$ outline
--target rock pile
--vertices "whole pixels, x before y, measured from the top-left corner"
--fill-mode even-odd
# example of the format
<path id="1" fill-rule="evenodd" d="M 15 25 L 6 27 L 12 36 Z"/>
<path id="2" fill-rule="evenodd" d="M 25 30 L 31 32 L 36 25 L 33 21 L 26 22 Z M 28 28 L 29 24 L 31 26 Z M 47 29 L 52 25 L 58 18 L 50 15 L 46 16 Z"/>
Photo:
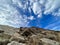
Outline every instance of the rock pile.
<path id="1" fill-rule="evenodd" d="M 60 45 L 60 31 L 46 30 L 41 28 L 31 27 L 30 28 L 27 28 L 27 27 L 22 27 L 18 29 L 15 28 L 15 29 L 13 29 L 11 28 L 12 30 L 7 30 L 7 31 L 6 30 L 3 31 L 3 30 L 0 30 L 0 45 Z M 12 32 L 12 34 L 10 34 Z M 10 32 L 10 33 L 7 32 Z M 13 30 L 13 31 L 12 30 Z"/>

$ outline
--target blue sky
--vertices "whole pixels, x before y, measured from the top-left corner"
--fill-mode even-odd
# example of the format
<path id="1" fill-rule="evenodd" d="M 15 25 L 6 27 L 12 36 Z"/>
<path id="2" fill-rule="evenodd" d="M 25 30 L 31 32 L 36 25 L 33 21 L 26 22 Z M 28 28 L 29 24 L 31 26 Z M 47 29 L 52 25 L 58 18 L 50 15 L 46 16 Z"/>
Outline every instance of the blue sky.
<path id="1" fill-rule="evenodd" d="M 60 5 L 60 0 L 0 0 L 0 25 L 8 25 L 14 27 L 28 27 L 33 26 L 42 28 L 46 29 L 55 30 L 59 30 L 60 32 L 60 24 L 59 26 L 60 22 L 60 7 L 59 3 Z"/>

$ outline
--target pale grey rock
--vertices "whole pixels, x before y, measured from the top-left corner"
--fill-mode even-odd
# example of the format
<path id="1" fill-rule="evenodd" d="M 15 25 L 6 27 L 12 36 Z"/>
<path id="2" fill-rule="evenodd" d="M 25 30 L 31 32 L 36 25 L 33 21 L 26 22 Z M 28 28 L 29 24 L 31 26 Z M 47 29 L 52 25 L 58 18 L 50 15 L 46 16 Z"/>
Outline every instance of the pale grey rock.
<path id="1" fill-rule="evenodd" d="M 54 45 L 60 45 L 60 43 L 56 41 L 45 38 L 41 38 L 40 40 L 45 43 L 47 44 Z"/>
<path id="2" fill-rule="evenodd" d="M 26 44 L 15 42 L 17 41 L 11 41 L 13 42 L 6 44 L 9 45 L 24 45 Z"/>

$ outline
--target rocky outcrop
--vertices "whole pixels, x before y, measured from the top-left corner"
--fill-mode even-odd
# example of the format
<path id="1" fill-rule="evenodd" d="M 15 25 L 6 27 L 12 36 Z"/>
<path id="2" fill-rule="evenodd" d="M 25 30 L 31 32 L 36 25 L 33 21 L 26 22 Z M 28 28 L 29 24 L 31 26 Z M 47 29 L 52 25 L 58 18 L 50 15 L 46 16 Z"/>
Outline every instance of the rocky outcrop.
<path id="1" fill-rule="evenodd" d="M 11 28 L 10 26 L 10 28 L 6 26 L 6 29 L 5 26 L 2 26 L 1 30 L 0 31 L 0 45 L 60 45 L 60 31 L 47 30 L 40 28 L 35 27 L 31 27 L 27 28 L 28 27 L 15 28 Z M 1 26 L 0 25 L 0 27 L 1 27 Z M 4 31 L 4 29 L 5 29 L 5 30 Z"/>
<path id="2" fill-rule="evenodd" d="M 46 45 L 48 44 L 53 45 L 60 45 L 60 43 L 56 41 L 45 38 L 41 38 L 40 40 L 45 43 L 46 43 Z"/>
<path id="3" fill-rule="evenodd" d="M 0 33 L 0 45 L 6 45 L 10 42 L 10 38 L 11 36 L 7 34 Z"/>
<path id="4" fill-rule="evenodd" d="M 13 42 L 6 44 L 9 45 L 24 45 L 26 44 L 15 42 L 17 41 L 11 41 Z"/>

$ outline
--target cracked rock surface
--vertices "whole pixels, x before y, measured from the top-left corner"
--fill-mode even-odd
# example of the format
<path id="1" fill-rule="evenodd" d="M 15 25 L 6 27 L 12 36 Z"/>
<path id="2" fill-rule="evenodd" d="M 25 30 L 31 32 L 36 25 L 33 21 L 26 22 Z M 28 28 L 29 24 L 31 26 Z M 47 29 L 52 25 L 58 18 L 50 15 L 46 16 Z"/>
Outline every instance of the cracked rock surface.
<path id="1" fill-rule="evenodd" d="M 7 26 L 1 25 L 0 26 L 0 45 L 60 45 L 60 31 L 47 30 L 45 29 L 34 27 L 28 27 L 30 28 L 25 27 L 15 28 Z"/>

